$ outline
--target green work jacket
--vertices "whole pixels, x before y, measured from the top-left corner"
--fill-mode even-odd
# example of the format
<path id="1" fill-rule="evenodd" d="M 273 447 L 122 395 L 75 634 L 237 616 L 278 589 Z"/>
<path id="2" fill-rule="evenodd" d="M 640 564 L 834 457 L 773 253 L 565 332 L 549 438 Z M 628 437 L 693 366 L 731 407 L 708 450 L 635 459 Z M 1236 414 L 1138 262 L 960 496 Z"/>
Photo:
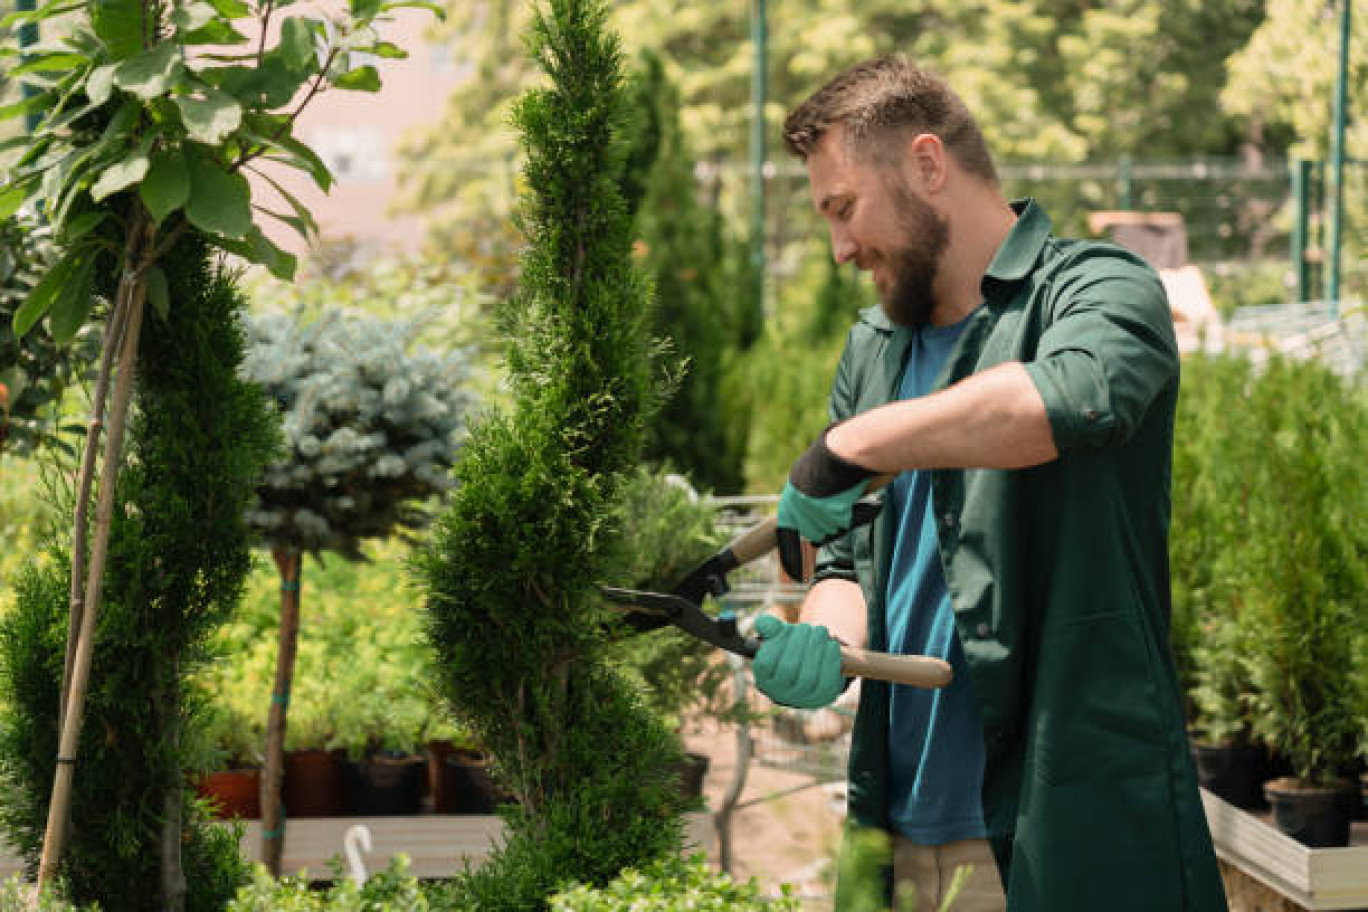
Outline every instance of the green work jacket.
<path id="1" fill-rule="evenodd" d="M 936 384 L 939 389 L 1003 362 L 1022 362 L 1042 395 L 1059 458 L 1025 470 L 936 470 L 930 480 L 944 577 L 985 727 L 984 814 L 1012 912 L 1209 912 L 1227 907 L 1193 771 L 1169 646 L 1170 588 L 1167 545 L 1171 457 L 1179 361 L 1169 309 L 1159 277 L 1141 259 L 1111 244 L 1056 239 L 1044 210 L 1027 200 L 1014 204 L 1020 217 L 985 274 L 982 299 Z M 851 332 L 832 388 L 831 418 L 844 419 L 894 400 L 911 335 L 873 307 Z M 862 685 L 849 768 L 849 825 L 888 830 L 889 686 L 867 679 Z M 885 511 L 875 523 L 821 549 L 816 576 L 857 579 L 867 600 L 869 648 L 887 649 L 884 597 L 896 522 Z M 855 906 L 852 883 L 838 887 L 837 909 Z"/>

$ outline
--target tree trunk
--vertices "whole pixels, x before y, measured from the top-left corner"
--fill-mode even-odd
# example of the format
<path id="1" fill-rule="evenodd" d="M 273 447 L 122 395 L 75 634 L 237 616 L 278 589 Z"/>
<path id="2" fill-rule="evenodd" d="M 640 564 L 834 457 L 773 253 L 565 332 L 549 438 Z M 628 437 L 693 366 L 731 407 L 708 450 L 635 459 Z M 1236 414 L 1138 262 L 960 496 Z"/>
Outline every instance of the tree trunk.
<path id="1" fill-rule="evenodd" d="M 300 584 L 302 557 L 297 550 L 277 548 L 272 553 L 281 577 L 281 616 L 280 643 L 268 724 L 265 764 L 262 780 L 262 837 L 261 860 L 273 876 L 280 877 L 285 835 L 285 818 L 281 794 L 284 775 L 284 739 L 287 723 L 287 712 L 296 654 L 300 616 Z"/>
<path id="2" fill-rule="evenodd" d="M 182 855 L 184 802 L 182 775 L 178 763 L 173 762 L 168 766 L 163 799 L 163 813 L 161 847 L 161 887 L 163 899 L 161 908 L 169 912 L 184 912 L 187 885 L 184 874 Z M 172 756 L 177 755 L 181 726 L 179 692 L 179 657 L 170 662 L 160 707 L 164 722 L 163 730 L 170 743 Z"/>

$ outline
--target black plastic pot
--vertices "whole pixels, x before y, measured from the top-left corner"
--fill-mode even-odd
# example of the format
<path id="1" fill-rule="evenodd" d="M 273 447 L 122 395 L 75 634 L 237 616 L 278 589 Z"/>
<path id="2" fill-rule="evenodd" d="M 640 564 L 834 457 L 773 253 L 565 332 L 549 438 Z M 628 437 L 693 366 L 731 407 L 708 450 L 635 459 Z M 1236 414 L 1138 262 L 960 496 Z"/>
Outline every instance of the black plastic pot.
<path id="1" fill-rule="evenodd" d="M 710 758 L 706 755 L 687 753 L 683 761 L 676 766 L 676 772 L 679 778 L 681 795 L 688 800 L 702 798 L 705 778 L 710 764 Z"/>
<path id="2" fill-rule="evenodd" d="M 1261 809 L 1265 806 L 1262 786 L 1271 774 L 1266 751 L 1262 747 L 1243 742 L 1215 745 L 1194 742 L 1191 747 L 1197 771 L 1198 781 L 1201 786 L 1234 806 L 1245 809 Z"/>
<path id="3" fill-rule="evenodd" d="M 444 793 L 444 809 L 447 813 L 481 815 L 493 814 L 499 805 L 508 802 L 509 798 L 495 783 L 487 768 L 487 759 L 477 752 L 458 749 L 448 754 L 443 761 Z"/>
<path id="4" fill-rule="evenodd" d="M 426 762 L 424 758 L 407 756 L 395 757 L 379 755 L 360 761 L 344 761 L 342 768 L 344 809 L 349 816 L 388 816 L 415 815 L 421 812 L 424 786 L 426 781 Z"/>
<path id="5" fill-rule="evenodd" d="M 1280 831 L 1312 848 L 1342 847 L 1349 844 L 1352 797 L 1355 790 L 1352 783 L 1346 782 L 1335 788 L 1310 788 L 1296 778 L 1284 777 L 1265 783 L 1265 793 L 1272 809 L 1274 822 Z"/>

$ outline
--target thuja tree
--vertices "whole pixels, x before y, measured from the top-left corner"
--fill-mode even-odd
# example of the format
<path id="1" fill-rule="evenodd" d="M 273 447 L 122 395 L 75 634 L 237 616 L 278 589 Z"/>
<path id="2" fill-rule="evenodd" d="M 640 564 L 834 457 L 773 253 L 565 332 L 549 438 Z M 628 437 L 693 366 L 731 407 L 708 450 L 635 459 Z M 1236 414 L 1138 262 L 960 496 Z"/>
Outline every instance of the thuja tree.
<path id="1" fill-rule="evenodd" d="M 285 818 L 281 803 L 284 743 L 301 615 L 301 579 L 304 554 L 330 551 L 352 560 L 362 559 L 363 541 L 422 526 L 430 518 L 422 503 L 446 488 L 472 399 L 469 389 L 471 354 L 465 350 L 438 352 L 416 345 L 417 323 L 334 311 L 307 325 L 281 313 L 261 315 L 251 322 L 252 349 L 245 370 L 275 401 L 282 411 L 286 452 L 265 470 L 248 517 L 255 531 L 271 550 L 281 577 L 281 625 L 275 682 L 267 724 L 266 766 L 263 781 L 263 862 L 279 875 L 284 842 Z"/>
<path id="2" fill-rule="evenodd" d="M 250 537 L 244 514 L 263 466 L 275 450 L 276 420 L 259 388 L 241 379 L 243 297 L 212 257 L 205 239 L 188 231 L 162 260 L 175 305 L 164 318 L 149 321 L 140 344 L 137 387 L 129 432 L 129 464 L 118 480 L 102 614 L 85 713 L 96 736 L 81 739 L 72 799 L 70 837 L 60 869 L 74 899 L 114 910 L 220 909 L 247 875 L 233 834 L 205 820 L 185 786 L 200 708 L 184 678 L 207 659 L 208 636 L 233 611 L 250 568 Z M 39 860 L 52 781 L 66 635 L 69 559 L 63 542 L 21 579 L 17 610 L 0 627 L 0 684 L 12 712 L 0 726 L 1 815 L 9 837 L 33 866 Z"/>
<path id="3" fill-rule="evenodd" d="M 640 452 L 644 422 L 658 394 L 644 317 L 648 294 L 631 261 L 631 229 L 619 194 L 621 84 L 618 42 L 604 31 L 605 7 L 595 0 L 553 0 L 537 19 L 529 46 L 551 83 L 522 97 L 514 115 L 526 155 L 522 218 L 530 243 L 521 263 L 521 285 L 502 313 L 513 404 L 474 423 L 455 473 L 458 485 L 417 565 L 427 596 L 428 626 L 446 694 L 457 714 L 493 753 L 497 775 L 518 802 L 506 810 L 508 837 L 483 867 L 460 878 L 454 889 L 464 903 L 480 909 L 538 910 L 558 884 L 573 880 L 602 885 L 621 871 L 679 846 L 681 801 L 671 768 L 681 755 L 673 735 L 644 707 L 637 692 L 605 662 L 605 609 L 595 587 L 622 566 L 614 534 L 622 487 Z"/>

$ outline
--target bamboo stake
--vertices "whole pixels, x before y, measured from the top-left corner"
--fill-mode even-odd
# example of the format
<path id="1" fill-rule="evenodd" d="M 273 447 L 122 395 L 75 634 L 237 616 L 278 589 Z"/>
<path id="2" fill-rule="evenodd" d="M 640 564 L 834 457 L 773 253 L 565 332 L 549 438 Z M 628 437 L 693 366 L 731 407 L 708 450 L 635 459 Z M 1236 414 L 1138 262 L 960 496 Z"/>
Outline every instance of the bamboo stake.
<path id="1" fill-rule="evenodd" d="M 126 274 L 125 281 L 133 284 L 129 297 L 127 324 L 123 337 L 111 410 L 107 444 L 101 469 L 94 538 L 85 588 L 87 593 L 72 672 L 70 694 L 61 733 L 56 770 L 37 882 L 39 894 L 54 880 L 64 849 L 74 770 L 93 655 L 95 626 L 99 606 L 124 433 L 131 394 L 146 293 L 146 276 L 140 271 Z"/>
<path id="2" fill-rule="evenodd" d="M 281 578 L 281 617 L 280 642 L 267 731 L 267 748 L 262 783 L 262 828 L 261 861 L 273 876 L 280 877 L 285 835 L 285 814 L 281 795 L 284 775 L 284 739 L 287 723 L 287 712 L 295 662 L 300 621 L 300 583 L 303 556 L 295 549 L 276 548 L 272 553 Z"/>
<path id="3" fill-rule="evenodd" d="M 71 579 L 67 644 L 59 707 L 58 732 L 64 728 L 66 708 L 69 700 L 70 682 L 84 605 L 84 582 L 86 542 L 88 534 L 88 507 L 100 437 L 104 426 L 104 414 L 115 353 L 119 347 L 126 317 L 129 294 L 120 293 L 106 325 L 97 380 L 78 479 L 78 491 L 73 524 L 71 552 Z M 126 287 L 131 293 L 131 287 L 122 282 L 121 293 Z"/>

